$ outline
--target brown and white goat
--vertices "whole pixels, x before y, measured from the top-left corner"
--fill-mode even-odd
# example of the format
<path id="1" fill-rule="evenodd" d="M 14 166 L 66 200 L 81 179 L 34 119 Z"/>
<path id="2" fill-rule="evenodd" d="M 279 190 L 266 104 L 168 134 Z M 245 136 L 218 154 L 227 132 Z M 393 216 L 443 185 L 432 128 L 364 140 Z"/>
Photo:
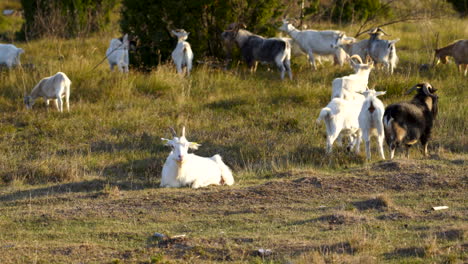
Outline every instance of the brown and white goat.
<path id="1" fill-rule="evenodd" d="M 464 74 L 466 77 L 468 70 L 468 40 L 459 40 L 445 47 L 435 50 L 435 54 L 433 66 L 434 66 L 441 62 L 445 65 L 448 61 L 447 57 L 449 56 L 453 57 L 457 66 L 459 72 L 463 72 L 464 67 Z"/>
<path id="2" fill-rule="evenodd" d="M 383 120 L 386 141 L 390 149 L 390 159 L 393 159 L 396 148 L 400 145 L 406 145 L 406 157 L 409 158 L 409 148 L 419 140 L 424 148 L 424 155 L 427 156 L 428 152 L 428 140 L 430 139 L 432 127 L 438 111 L 438 96 L 434 93 L 438 90 L 434 88 L 428 83 L 420 83 L 408 90 L 407 95 L 416 89 L 417 93 L 410 102 L 403 102 L 390 105 L 385 109 Z"/>

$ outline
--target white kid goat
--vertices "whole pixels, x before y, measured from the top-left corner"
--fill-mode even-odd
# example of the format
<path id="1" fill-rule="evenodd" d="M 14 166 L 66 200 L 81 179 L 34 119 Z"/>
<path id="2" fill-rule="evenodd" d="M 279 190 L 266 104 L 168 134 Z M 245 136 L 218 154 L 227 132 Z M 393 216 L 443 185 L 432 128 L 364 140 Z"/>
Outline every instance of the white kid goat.
<path id="1" fill-rule="evenodd" d="M 178 40 L 176 47 L 172 53 L 172 58 L 176 66 L 177 72 L 184 75 L 183 68 L 186 67 L 187 76 L 189 76 L 192 68 L 192 62 L 194 56 L 190 44 L 186 41 L 185 41 L 190 33 L 186 31 L 182 29 L 177 31 L 171 30 L 172 33 Z"/>
<path id="2" fill-rule="evenodd" d="M 362 106 L 361 111 L 359 115 L 359 126 L 362 132 L 362 138 L 365 142 L 366 148 L 366 155 L 368 160 L 372 159 L 371 158 L 370 143 L 370 137 L 373 135 L 377 136 L 378 148 L 381 159 L 385 159 L 383 148 L 384 141 L 385 135 L 384 127 L 382 122 L 385 109 L 384 105 L 381 100 L 377 98 L 377 97 L 386 93 L 385 91 L 379 91 L 377 92 L 373 89 L 368 89 L 362 93 L 366 98 Z"/>
<path id="3" fill-rule="evenodd" d="M 373 64 L 372 60 L 369 60 L 364 64 L 361 59 L 358 55 L 353 55 L 350 59 L 350 64 L 353 66 L 355 73 L 350 75 L 334 79 L 332 82 L 332 93 L 331 98 L 342 98 L 346 100 L 353 100 L 357 97 L 362 97 L 362 95 L 356 93 L 359 92 L 364 92 L 367 87 L 370 73 L 373 68 Z M 359 63 L 355 63 L 352 59 L 357 59 Z"/>
<path id="4" fill-rule="evenodd" d="M 309 57 L 310 62 L 312 66 L 316 69 L 314 54 L 323 55 L 334 55 L 337 59 L 339 64 L 342 65 L 344 62 L 344 58 L 341 54 L 342 50 L 332 46 L 343 32 L 339 31 L 328 30 L 324 31 L 310 30 L 298 30 L 291 24 L 287 20 L 283 20 L 283 25 L 278 29 L 285 32 L 298 43 L 301 48 Z"/>
<path id="5" fill-rule="evenodd" d="M 27 109 L 31 109 L 35 102 L 38 97 L 43 97 L 45 101 L 47 106 L 49 106 L 49 100 L 53 99 L 58 110 L 58 111 L 63 112 L 63 96 L 65 99 L 67 110 L 69 112 L 69 101 L 71 81 L 70 80 L 65 73 L 59 72 L 54 75 L 49 77 L 43 78 L 33 89 L 29 95 L 25 96 L 24 101 Z"/>
<path id="6" fill-rule="evenodd" d="M 128 51 L 129 45 L 128 34 L 125 34 L 122 40 L 118 39 L 113 39 L 110 41 L 110 45 L 106 52 L 106 56 L 108 60 L 110 66 L 110 70 L 113 71 L 114 66 L 117 66 L 120 72 L 125 72 L 125 73 L 129 71 L 129 56 Z"/>
<path id="7" fill-rule="evenodd" d="M 172 149 L 163 166 L 161 182 L 160 187 L 176 187 L 190 186 L 194 189 L 211 185 L 219 185 L 223 184 L 230 185 L 234 184 L 234 179 L 231 171 L 228 166 L 224 164 L 220 155 L 217 154 L 210 158 L 198 156 L 187 151 L 190 149 L 197 149 L 201 145 L 194 142 L 189 142 L 185 136 L 185 126 L 183 128 L 181 137 L 177 137 L 176 132 L 171 128 L 173 136 L 172 140 L 162 138 L 162 140 L 166 142 L 166 145 L 171 147 Z"/>
<path id="8" fill-rule="evenodd" d="M 0 65 L 5 65 L 10 69 L 15 66 L 19 66 L 21 65 L 20 60 L 20 55 L 25 52 L 24 51 L 23 49 L 15 47 L 14 45 L 10 44 L 0 44 Z"/>
<path id="9" fill-rule="evenodd" d="M 331 154 L 333 142 L 342 134 L 347 135 L 350 139 L 350 143 L 348 147 L 350 151 L 354 148 L 356 153 L 359 153 L 359 149 L 361 138 L 361 131 L 358 119 L 365 97 L 361 96 L 353 100 L 347 100 L 340 98 L 333 98 L 326 107 L 322 108 L 322 109 L 317 120 L 318 125 L 322 119 L 325 122 L 327 134 L 327 141 L 326 152 Z"/>

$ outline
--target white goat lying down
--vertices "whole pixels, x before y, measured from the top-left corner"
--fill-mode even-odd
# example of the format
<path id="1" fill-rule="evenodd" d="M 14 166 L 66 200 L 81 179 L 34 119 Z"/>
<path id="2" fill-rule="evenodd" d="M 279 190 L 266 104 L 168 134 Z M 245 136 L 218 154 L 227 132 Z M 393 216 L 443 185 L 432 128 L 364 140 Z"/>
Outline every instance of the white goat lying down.
<path id="1" fill-rule="evenodd" d="M 183 68 L 186 67 L 187 76 L 189 76 L 192 68 L 192 62 L 194 56 L 189 43 L 185 41 L 190 33 L 182 29 L 177 31 L 171 30 L 172 33 L 178 40 L 176 47 L 172 53 L 172 58 L 176 66 L 177 71 L 179 74 L 183 74 Z"/>
<path id="2" fill-rule="evenodd" d="M 27 109 L 31 109 L 35 102 L 38 97 L 43 97 L 45 101 L 47 106 L 49 106 L 49 100 L 53 99 L 58 110 L 58 111 L 63 112 L 63 97 L 65 97 L 66 107 L 67 105 L 67 111 L 69 111 L 69 101 L 71 81 L 70 80 L 65 73 L 59 72 L 54 75 L 49 77 L 43 78 L 33 89 L 30 94 L 24 97 L 24 102 L 27 108 Z"/>
<path id="3" fill-rule="evenodd" d="M 162 173 L 162 177 L 160 187 L 177 187 L 190 186 L 194 189 L 211 185 L 219 185 L 223 184 L 230 185 L 234 184 L 234 179 L 231 170 L 223 162 L 221 156 L 217 154 L 210 158 L 198 156 L 187 151 L 190 149 L 197 149 L 201 145 L 194 142 L 189 142 L 185 136 L 185 126 L 183 128 L 181 137 L 177 137 L 175 131 L 171 128 L 173 136 L 172 140 L 162 138 L 162 140 L 166 142 L 166 145 L 171 147 L 172 149 L 163 166 Z"/>
<path id="4" fill-rule="evenodd" d="M 364 64 L 361 59 L 359 55 L 353 55 L 350 59 L 350 64 L 354 69 L 355 73 L 350 75 L 337 78 L 332 81 L 332 93 L 331 98 L 342 98 L 348 100 L 352 100 L 358 97 L 363 97 L 356 92 L 363 92 L 366 90 L 370 73 L 373 68 L 373 64 L 372 60 L 367 60 L 367 63 Z M 355 63 L 352 59 L 356 59 L 360 63 Z"/>
<path id="5" fill-rule="evenodd" d="M 385 159 L 385 157 L 383 149 L 383 145 L 385 137 L 384 130 L 384 126 L 382 121 L 385 109 L 384 105 L 381 100 L 377 98 L 377 97 L 386 93 L 385 91 L 379 91 L 377 92 L 373 89 L 368 89 L 362 93 L 366 98 L 362 106 L 361 111 L 359 115 L 359 126 L 362 132 L 362 138 L 365 142 L 367 159 L 370 160 L 371 158 L 370 145 L 370 137 L 373 135 L 377 136 L 378 148 L 381 159 Z"/>
<path id="6" fill-rule="evenodd" d="M 20 55 L 25 52 L 24 51 L 23 49 L 15 47 L 14 45 L 10 44 L 0 44 L 0 65 L 5 65 L 10 69 L 15 66 L 21 65 L 20 60 Z"/>
<path id="7" fill-rule="evenodd" d="M 106 52 L 106 56 L 108 60 L 110 66 L 110 70 L 113 71 L 114 66 L 117 66 L 120 72 L 129 72 L 129 60 L 128 49 L 129 47 L 128 34 L 125 34 L 121 41 L 120 39 L 113 39 L 110 41 L 110 45 Z"/>
<path id="8" fill-rule="evenodd" d="M 325 123 L 327 132 L 327 144 L 326 149 L 327 153 L 331 153 L 333 144 L 340 135 L 341 133 L 350 137 L 350 143 L 348 147 L 350 151 L 354 148 L 356 153 L 359 153 L 359 147 L 361 139 L 361 131 L 358 119 L 364 100 L 364 96 L 361 95 L 353 100 L 347 100 L 340 98 L 333 98 L 326 107 L 322 108 L 322 109 L 316 122 L 318 125 L 322 119 Z"/>

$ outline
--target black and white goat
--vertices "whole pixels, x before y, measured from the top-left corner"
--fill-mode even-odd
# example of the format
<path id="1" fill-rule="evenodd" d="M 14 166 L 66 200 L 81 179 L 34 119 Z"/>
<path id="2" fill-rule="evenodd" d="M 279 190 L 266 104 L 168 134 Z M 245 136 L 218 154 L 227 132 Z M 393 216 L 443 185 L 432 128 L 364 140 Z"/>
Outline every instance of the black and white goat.
<path id="1" fill-rule="evenodd" d="M 240 50 L 243 58 L 247 63 L 249 68 L 254 72 L 256 69 L 257 61 L 271 63 L 275 63 L 281 73 L 281 79 L 284 79 L 285 72 L 287 71 L 290 79 L 292 79 L 292 74 L 290 66 L 291 51 L 291 47 L 288 41 L 278 38 L 266 38 L 252 33 L 240 27 L 246 27 L 241 24 L 235 23 L 223 32 L 221 36 L 225 44 L 231 47 L 232 43 L 236 43 Z"/>
<path id="2" fill-rule="evenodd" d="M 419 140 L 424 148 L 424 156 L 428 154 L 427 147 L 434 121 L 438 111 L 438 96 L 434 93 L 438 90 L 434 88 L 428 83 L 420 83 L 408 90 L 407 94 L 417 89 L 417 93 L 410 102 L 403 102 L 390 105 L 385 109 L 383 120 L 386 141 L 390 149 L 390 158 L 393 159 L 396 148 L 403 143 L 406 147 L 406 157 L 409 158 L 409 148 Z"/>

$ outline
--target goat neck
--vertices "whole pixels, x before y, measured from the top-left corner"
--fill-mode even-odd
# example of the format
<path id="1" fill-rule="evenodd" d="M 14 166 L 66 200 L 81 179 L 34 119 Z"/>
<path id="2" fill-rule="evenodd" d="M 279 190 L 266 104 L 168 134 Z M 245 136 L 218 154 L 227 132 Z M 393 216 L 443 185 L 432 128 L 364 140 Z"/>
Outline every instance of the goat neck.
<path id="1" fill-rule="evenodd" d="M 42 79 L 33 89 L 30 94 L 30 96 L 32 99 L 36 99 L 37 98 L 43 96 L 42 93 L 42 87 L 46 80 L 47 79 Z"/>
<path id="2" fill-rule="evenodd" d="M 299 30 L 293 26 L 289 24 L 288 28 L 286 32 L 288 34 L 294 39 L 296 39 L 298 36 L 302 31 Z"/>
<path id="3" fill-rule="evenodd" d="M 245 43 L 250 36 L 254 36 L 254 34 L 248 31 L 243 29 L 239 29 L 235 34 L 235 40 L 239 47 L 243 47 Z"/>

